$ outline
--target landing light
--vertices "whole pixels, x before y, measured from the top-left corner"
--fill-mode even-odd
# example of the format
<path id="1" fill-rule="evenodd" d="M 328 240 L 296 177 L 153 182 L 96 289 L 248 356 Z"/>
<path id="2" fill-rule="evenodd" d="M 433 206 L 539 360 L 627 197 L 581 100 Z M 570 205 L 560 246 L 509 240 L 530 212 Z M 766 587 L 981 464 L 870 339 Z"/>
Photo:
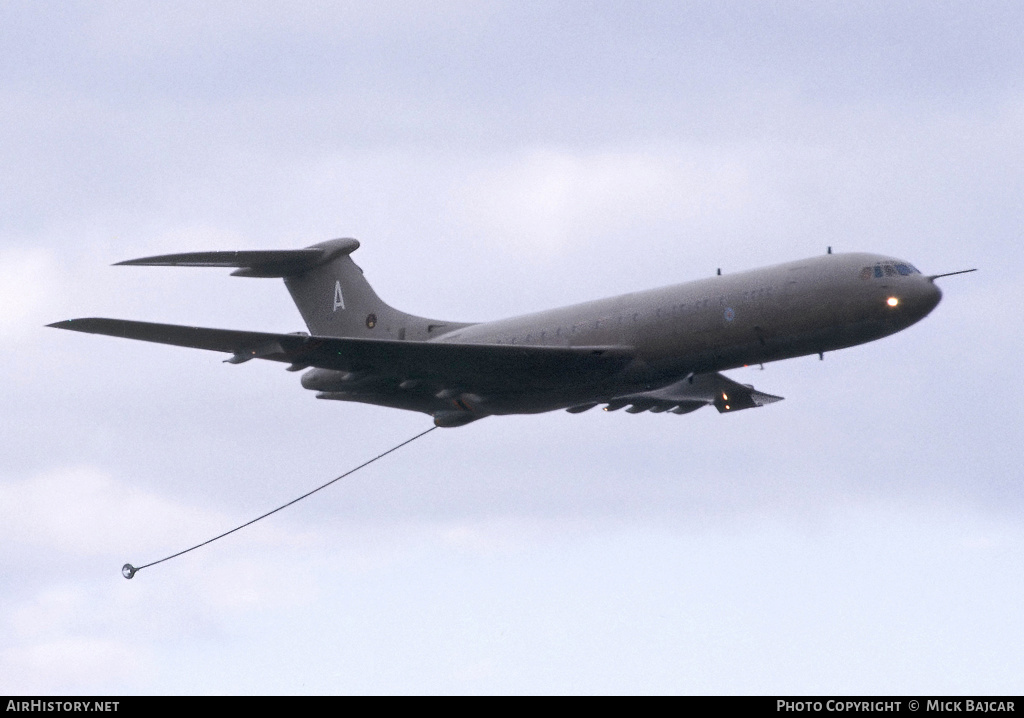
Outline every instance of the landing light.
<path id="1" fill-rule="evenodd" d="M 899 303 L 899 299 L 896 297 L 889 297 L 886 301 L 887 305 L 891 307 L 896 307 Z"/>

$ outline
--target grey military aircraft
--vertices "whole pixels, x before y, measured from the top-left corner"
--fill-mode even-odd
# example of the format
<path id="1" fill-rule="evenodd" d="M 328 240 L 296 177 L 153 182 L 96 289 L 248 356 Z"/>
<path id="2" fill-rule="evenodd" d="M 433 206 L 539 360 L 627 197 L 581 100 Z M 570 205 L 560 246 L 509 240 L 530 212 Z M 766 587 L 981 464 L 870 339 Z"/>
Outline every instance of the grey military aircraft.
<path id="1" fill-rule="evenodd" d="M 322 399 L 362 402 L 431 414 L 436 427 L 458 427 L 490 415 L 529 414 L 563 409 L 576 414 L 604 404 L 605 411 L 688 413 L 710 404 L 722 413 L 763 406 L 781 399 L 725 377 L 721 371 L 859 345 L 901 331 L 925 317 L 941 300 L 936 278 L 971 271 L 925 276 L 907 261 L 866 253 L 827 254 L 795 262 L 659 288 L 491 322 L 467 323 L 429 319 L 400 312 L 381 301 L 350 256 L 360 246 L 356 239 L 335 239 L 301 249 L 272 251 L 210 251 L 148 257 L 119 263 L 124 265 L 234 268 L 233 276 L 283 279 L 310 332 L 283 334 L 174 325 L 105 318 L 82 318 L 53 323 L 52 327 L 230 353 L 229 364 L 261 359 L 287 363 L 289 371 L 307 370 L 301 384 Z"/>

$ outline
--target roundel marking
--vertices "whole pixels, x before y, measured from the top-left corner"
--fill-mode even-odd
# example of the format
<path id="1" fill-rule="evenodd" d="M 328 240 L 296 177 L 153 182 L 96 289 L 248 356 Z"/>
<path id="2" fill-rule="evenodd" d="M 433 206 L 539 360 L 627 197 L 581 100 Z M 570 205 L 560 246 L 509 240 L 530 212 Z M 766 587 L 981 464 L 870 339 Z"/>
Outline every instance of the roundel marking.
<path id="1" fill-rule="evenodd" d="M 372 313 L 367 315 L 366 320 L 366 326 L 371 329 L 375 328 L 377 321 L 376 314 Z"/>
<path id="2" fill-rule="evenodd" d="M 725 320 L 729 322 L 733 321 L 735 317 L 735 311 L 730 307 L 725 309 L 724 314 Z"/>

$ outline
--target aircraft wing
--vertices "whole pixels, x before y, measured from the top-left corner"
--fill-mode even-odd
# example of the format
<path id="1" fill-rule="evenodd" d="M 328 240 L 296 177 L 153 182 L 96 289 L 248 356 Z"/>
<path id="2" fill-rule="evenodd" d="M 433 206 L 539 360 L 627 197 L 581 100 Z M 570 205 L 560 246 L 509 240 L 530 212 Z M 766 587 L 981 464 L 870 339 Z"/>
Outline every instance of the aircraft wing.
<path id="1" fill-rule="evenodd" d="M 582 384 L 608 377 L 625 367 L 633 356 L 628 347 L 541 347 L 341 338 L 218 329 L 104 318 L 83 318 L 63 321 L 48 325 L 57 328 L 230 353 L 229 363 L 240 363 L 255 358 L 288 363 L 292 371 L 313 367 L 365 374 L 378 379 L 421 380 L 443 386 L 483 392 L 500 392 L 521 387 L 525 382 L 538 389 L 563 387 L 567 384 Z"/>
<path id="2" fill-rule="evenodd" d="M 651 391 L 619 396 L 604 402 L 592 403 L 569 408 L 568 412 L 579 413 L 606 402 L 606 410 L 613 411 L 626 407 L 627 413 L 640 413 L 646 411 L 657 413 L 668 411 L 677 414 L 688 413 L 711 404 L 721 413 L 759 407 L 782 400 L 783 398 L 758 391 L 751 386 L 738 383 L 719 373 L 708 373 L 695 375 L 674 384 Z"/>

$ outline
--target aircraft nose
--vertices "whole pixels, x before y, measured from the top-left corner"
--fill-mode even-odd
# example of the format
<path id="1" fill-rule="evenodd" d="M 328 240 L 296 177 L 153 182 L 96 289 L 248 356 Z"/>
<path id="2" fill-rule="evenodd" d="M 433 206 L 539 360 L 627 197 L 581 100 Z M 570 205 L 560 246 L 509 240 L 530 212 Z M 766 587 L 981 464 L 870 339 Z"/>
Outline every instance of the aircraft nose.
<path id="1" fill-rule="evenodd" d="M 909 283 L 900 290 L 887 297 L 886 304 L 895 311 L 898 316 L 911 323 L 918 321 L 930 313 L 940 301 L 942 296 L 941 290 L 928 278 L 923 281 Z"/>
<path id="2" fill-rule="evenodd" d="M 908 308 L 913 315 L 918 319 L 922 318 L 928 314 L 937 306 L 941 299 L 942 295 L 941 291 L 935 283 L 929 280 L 918 285 L 908 298 Z"/>
<path id="3" fill-rule="evenodd" d="M 929 281 L 924 293 L 923 302 L 927 308 L 928 313 L 941 301 L 942 293 L 940 289 L 934 281 Z"/>

